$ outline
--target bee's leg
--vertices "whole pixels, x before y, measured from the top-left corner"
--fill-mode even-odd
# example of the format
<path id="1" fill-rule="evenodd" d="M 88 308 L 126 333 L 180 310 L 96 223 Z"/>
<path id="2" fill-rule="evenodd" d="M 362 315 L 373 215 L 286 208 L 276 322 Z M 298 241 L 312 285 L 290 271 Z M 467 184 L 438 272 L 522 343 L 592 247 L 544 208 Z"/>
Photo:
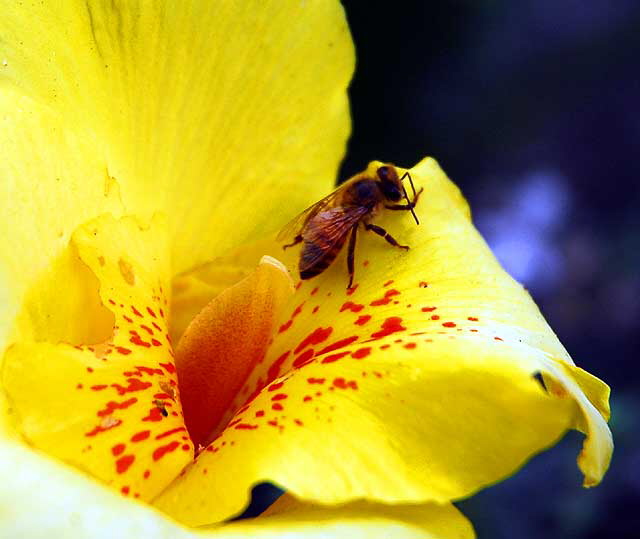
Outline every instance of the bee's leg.
<path id="1" fill-rule="evenodd" d="M 414 208 L 418 201 L 420 195 L 424 189 L 422 186 L 417 192 L 413 200 L 410 204 L 403 204 L 385 205 L 385 208 L 392 210 L 410 210 Z"/>
<path id="2" fill-rule="evenodd" d="M 398 244 L 396 240 L 383 228 L 379 226 L 371 224 L 365 224 L 365 229 L 373 232 L 384 238 L 387 242 L 394 246 L 405 250 L 409 250 L 409 246 L 403 245 Z"/>
<path id="3" fill-rule="evenodd" d="M 347 263 L 349 275 L 349 283 L 347 287 L 348 289 L 352 287 L 353 280 L 354 276 L 354 260 L 355 248 L 357 231 L 358 223 L 352 227 L 351 235 L 349 241 L 347 256 Z"/>
<path id="4" fill-rule="evenodd" d="M 289 244 L 283 246 L 283 250 L 296 245 L 302 241 L 303 241 L 303 238 L 301 234 L 300 234 L 295 237 L 293 242 Z"/>

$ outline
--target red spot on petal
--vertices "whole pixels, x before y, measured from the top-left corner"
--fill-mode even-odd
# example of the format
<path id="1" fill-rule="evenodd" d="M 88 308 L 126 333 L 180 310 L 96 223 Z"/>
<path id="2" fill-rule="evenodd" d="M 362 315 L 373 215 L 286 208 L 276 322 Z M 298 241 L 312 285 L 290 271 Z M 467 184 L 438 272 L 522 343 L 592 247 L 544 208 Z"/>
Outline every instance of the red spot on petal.
<path id="1" fill-rule="evenodd" d="M 363 325 L 367 323 L 371 318 L 371 315 L 362 315 L 358 317 L 358 319 L 353 323 L 356 325 Z"/>
<path id="2" fill-rule="evenodd" d="M 404 345 L 404 348 L 409 349 L 415 349 L 417 345 L 415 342 L 409 342 Z"/>
<path id="3" fill-rule="evenodd" d="M 96 414 L 100 417 L 104 417 L 112 415 L 116 410 L 121 409 L 125 409 L 137 402 L 137 398 L 134 397 L 120 403 L 113 401 L 107 402 L 105 410 L 99 410 Z"/>
<path id="4" fill-rule="evenodd" d="M 305 365 L 311 362 L 314 357 L 314 353 L 313 349 L 308 349 L 296 358 L 293 362 L 293 368 L 300 368 Z"/>
<path id="5" fill-rule="evenodd" d="M 499 341 L 503 341 L 503 339 L 499 337 L 494 337 L 494 340 Z"/>
<path id="6" fill-rule="evenodd" d="M 372 301 L 370 304 L 372 306 L 378 306 L 385 305 L 390 303 L 392 297 L 401 294 L 397 289 L 391 289 L 386 291 L 384 296 L 377 300 Z"/>
<path id="7" fill-rule="evenodd" d="M 429 318 L 431 318 L 431 320 L 439 320 L 440 318 L 440 316 L 438 315 L 433 315 Z"/>
<path id="8" fill-rule="evenodd" d="M 303 402 L 307 402 L 312 400 L 312 397 L 308 395 L 303 398 Z"/>
<path id="9" fill-rule="evenodd" d="M 364 309 L 364 305 L 362 304 L 357 304 L 351 301 L 346 301 L 341 307 L 339 311 L 339 312 L 343 312 L 346 310 L 348 310 L 352 312 L 356 312 L 356 313 Z"/>
<path id="10" fill-rule="evenodd" d="M 276 403 L 272 405 L 272 409 L 278 411 L 284 410 L 282 404 L 278 403 Z"/>
<path id="11" fill-rule="evenodd" d="M 131 437 L 131 441 L 134 442 L 139 442 L 149 438 L 150 434 L 150 430 L 144 430 L 146 431 L 141 431 L 135 434 Z"/>
<path id="12" fill-rule="evenodd" d="M 176 441 L 173 441 L 168 444 L 164 446 L 161 446 L 154 450 L 152 454 L 153 461 L 157 461 L 162 458 L 168 453 L 174 451 L 179 445 L 180 447 L 180 442 Z"/>
<path id="13" fill-rule="evenodd" d="M 120 443 L 115 445 L 111 448 L 112 455 L 116 456 L 120 454 L 124 451 L 126 447 L 124 443 Z"/>
<path id="14" fill-rule="evenodd" d="M 317 287 L 315 287 L 310 293 L 311 296 L 315 295 L 318 292 L 319 288 Z"/>
<path id="15" fill-rule="evenodd" d="M 383 284 L 383 287 L 386 287 L 392 284 L 395 281 L 392 279 L 390 280 L 389 280 Z"/>
<path id="16" fill-rule="evenodd" d="M 153 330 L 149 327 L 143 324 L 141 324 L 140 327 L 146 331 L 151 335 L 153 335 Z"/>
<path id="17" fill-rule="evenodd" d="M 308 346 L 318 344 L 324 341 L 332 334 L 333 328 L 331 327 L 324 328 L 318 327 L 300 342 L 294 350 L 295 355 Z"/>
<path id="18" fill-rule="evenodd" d="M 456 327 L 456 324 L 453 322 L 446 322 L 442 324 L 445 327 Z"/>
<path id="19" fill-rule="evenodd" d="M 478 318 L 476 317 L 468 317 L 467 319 L 470 321 L 478 321 Z"/>
<path id="20" fill-rule="evenodd" d="M 356 390 L 354 389 L 358 389 L 357 383 L 355 380 L 347 381 L 345 379 L 340 377 L 333 380 L 333 386 L 340 389 L 346 389 L 350 388 Z"/>
<path id="21" fill-rule="evenodd" d="M 185 427 L 178 427 L 164 432 L 155 436 L 155 440 L 161 439 L 176 433 L 181 432 L 186 430 Z"/>
<path id="22" fill-rule="evenodd" d="M 133 314 L 139 317 L 143 317 L 143 315 L 137 310 L 135 306 L 131 306 L 131 307 Z"/>
<path id="23" fill-rule="evenodd" d="M 431 312 L 435 310 L 436 310 L 437 307 L 424 307 L 420 310 L 423 312 Z"/>
<path id="24" fill-rule="evenodd" d="M 286 360 L 290 353 L 290 351 L 286 351 L 272 364 L 268 370 L 268 381 L 273 380 L 279 376 L 281 366 Z"/>
<path id="25" fill-rule="evenodd" d="M 272 401 L 276 401 L 283 400 L 288 398 L 288 395 L 286 394 L 281 393 L 274 395 L 271 399 Z"/>
<path id="26" fill-rule="evenodd" d="M 263 417 L 265 413 L 264 410 L 259 410 L 255 412 L 255 417 Z"/>
<path id="27" fill-rule="evenodd" d="M 151 340 L 151 344 L 154 346 L 160 346 L 162 345 L 161 342 L 154 338 L 152 339 Z"/>
<path id="28" fill-rule="evenodd" d="M 319 306 L 315 306 L 312 311 L 312 314 L 314 314 L 318 312 L 319 308 Z"/>
<path id="29" fill-rule="evenodd" d="M 284 382 L 279 382 L 277 383 L 272 384 L 268 387 L 268 391 L 270 392 L 275 391 L 281 388 L 284 384 Z"/>
<path id="30" fill-rule="evenodd" d="M 154 407 L 150 409 L 148 416 L 142 418 L 142 422 L 143 421 L 157 422 L 162 420 L 164 416 L 163 416 L 162 412 L 159 408 L 154 406 Z"/>
<path id="31" fill-rule="evenodd" d="M 325 378 L 316 378 L 310 377 L 312 378 L 308 378 L 307 381 L 310 384 L 322 384 L 325 382 Z"/>
<path id="32" fill-rule="evenodd" d="M 405 329 L 407 328 L 401 325 L 402 318 L 398 317 L 389 317 L 383 322 L 380 330 L 371 334 L 371 338 L 378 339 L 390 335 L 394 333 L 407 330 Z"/>
<path id="33" fill-rule="evenodd" d="M 127 355 L 131 353 L 131 350 L 127 348 L 120 346 L 116 346 L 115 348 L 117 352 L 123 355 Z"/>
<path id="34" fill-rule="evenodd" d="M 125 320 L 129 323 L 133 323 L 133 319 L 129 317 L 128 316 L 123 314 L 124 315 L 122 315 Z"/>
<path id="35" fill-rule="evenodd" d="M 351 357 L 355 359 L 361 359 L 368 356 L 371 352 L 371 348 L 369 347 L 365 347 L 357 350 L 351 354 Z"/>
<path id="36" fill-rule="evenodd" d="M 167 373 L 171 374 L 175 374 L 176 372 L 175 366 L 171 363 L 165 363 L 159 362 L 159 364 Z"/>
<path id="37" fill-rule="evenodd" d="M 243 423 L 239 423 L 233 427 L 237 430 L 254 430 L 258 428 L 258 425 L 255 425 Z"/>
<path id="38" fill-rule="evenodd" d="M 321 363 L 325 364 L 334 362 L 344 357 L 350 353 L 349 351 L 344 351 L 337 353 L 328 355 L 322 359 Z"/>
<path id="39" fill-rule="evenodd" d="M 282 333 L 289 329 L 293 322 L 293 320 L 291 319 L 287 321 L 287 322 L 280 326 L 279 331 L 279 333 Z"/>
<path id="40" fill-rule="evenodd" d="M 130 392 L 141 391 L 146 389 L 152 386 L 152 382 L 144 382 L 137 378 L 127 378 L 128 385 L 125 387 L 117 383 L 111 384 L 111 387 L 115 388 L 120 396 Z"/>
<path id="41" fill-rule="evenodd" d="M 359 285 L 357 284 L 352 287 L 347 289 L 346 293 L 349 297 L 350 296 L 355 292 Z"/>
<path id="42" fill-rule="evenodd" d="M 151 473 L 150 470 L 145 470 L 144 475 L 143 473 L 143 478 L 146 479 L 148 479 Z"/>
<path id="43" fill-rule="evenodd" d="M 132 464 L 135 460 L 135 455 L 126 455 L 119 458 L 116 462 L 116 472 L 119 474 L 125 473 Z"/>
<path id="44" fill-rule="evenodd" d="M 304 425 L 302 421 L 299 419 L 294 419 L 294 423 L 299 426 L 303 426 Z"/>
<path id="45" fill-rule="evenodd" d="M 94 372 L 94 369 L 91 367 L 86 367 L 87 372 L 92 373 Z"/>
<path id="46" fill-rule="evenodd" d="M 105 384 L 100 384 L 98 385 L 94 385 L 90 387 L 91 390 L 96 391 L 100 391 L 106 389 L 108 386 Z"/>
<path id="47" fill-rule="evenodd" d="M 356 341 L 359 337 L 356 335 L 354 336 L 348 337 L 337 341 L 331 344 L 319 351 L 317 355 L 324 354 L 330 352 L 348 345 Z"/>
<path id="48" fill-rule="evenodd" d="M 157 317 L 154 311 L 149 307 L 147 307 L 147 311 L 153 318 L 157 318 Z"/>
<path id="49" fill-rule="evenodd" d="M 427 288 L 429 286 L 428 282 L 422 281 L 420 281 L 419 286 L 419 287 L 423 288 Z"/>

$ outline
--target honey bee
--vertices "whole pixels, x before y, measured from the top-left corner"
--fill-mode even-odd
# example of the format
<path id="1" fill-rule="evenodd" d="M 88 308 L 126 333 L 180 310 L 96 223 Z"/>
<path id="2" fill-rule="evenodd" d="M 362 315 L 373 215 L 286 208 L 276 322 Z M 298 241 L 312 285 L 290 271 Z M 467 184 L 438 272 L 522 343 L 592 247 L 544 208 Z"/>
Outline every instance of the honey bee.
<path id="1" fill-rule="evenodd" d="M 369 165 L 368 169 L 352 177 L 327 196 L 308 208 L 290 222 L 277 236 L 278 242 L 295 235 L 292 243 L 283 246 L 283 250 L 304 241 L 299 260 L 299 273 L 302 280 L 309 279 L 322 273 L 335 259 L 349 235 L 347 262 L 349 277 L 348 289 L 352 287 L 354 275 L 354 257 L 357 231 L 361 223 L 365 230 L 378 234 L 393 246 L 408 251 L 409 246 L 399 244 L 385 229 L 370 222 L 381 209 L 410 211 L 419 225 L 414 209 L 423 190 L 416 191 L 410 175 L 407 171 L 400 178 L 397 169 L 392 165 L 373 162 Z M 410 200 L 402 182 L 405 178 L 409 179 L 413 193 L 413 200 Z M 402 198 L 406 200 L 407 204 L 397 204 Z"/>

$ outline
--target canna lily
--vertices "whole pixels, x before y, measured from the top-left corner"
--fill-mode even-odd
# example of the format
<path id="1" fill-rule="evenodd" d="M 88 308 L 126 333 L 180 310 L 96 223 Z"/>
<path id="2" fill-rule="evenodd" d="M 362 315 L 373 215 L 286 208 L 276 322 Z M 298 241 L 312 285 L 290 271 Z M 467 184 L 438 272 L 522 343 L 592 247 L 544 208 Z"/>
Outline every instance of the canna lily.
<path id="1" fill-rule="evenodd" d="M 506 477 L 573 427 L 587 434 L 578 462 L 586 487 L 599 483 L 611 457 L 607 385 L 575 366 L 525 291 L 502 270 L 472 225 L 465 199 L 431 158 L 409 169 L 415 185 L 425 190 L 416 209 L 420 226 L 409 215 L 383 214 L 375 221 L 412 249 L 403 252 L 362 231 L 357 239 L 355 285 L 348 291 L 344 253 L 319 277 L 300 283 L 295 272 L 297 251 L 285 251 L 272 238 L 287 219 L 328 192 L 349 131 L 346 87 L 353 68 L 352 45 L 341 7 L 335 2 L 255 2 L 251 6 L 193 1 L 176 3 L 98 2 L 6 6 L 0 20 L 2 185 L 0 243 L 3 304 L 0 326 L 3 353 L 0 428 L 2 528 L 6 536 L 280 536 L 287 532 L 309 535 L 471 537 L 472 527 L 450 503 Z M 272 480 L 291 494 L 267 515 L 218 527 L 245 508 L 253 484 Z"/>

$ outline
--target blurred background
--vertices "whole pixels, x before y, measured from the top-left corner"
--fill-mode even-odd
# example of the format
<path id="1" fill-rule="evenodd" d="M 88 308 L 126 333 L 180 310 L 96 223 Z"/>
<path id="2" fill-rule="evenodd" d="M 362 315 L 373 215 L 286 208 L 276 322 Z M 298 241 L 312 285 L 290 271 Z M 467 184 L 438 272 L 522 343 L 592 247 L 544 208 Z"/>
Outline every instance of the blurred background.
<path id="1" fill-rule="evenodd" d="M 340 175 L 342 180 L 363 169 L 372 158 L 411 167 L 427 154 L 434 157 L 470 200 L 475 223 L 507 270 L 528 288 L 554 330 L 578 364 L 612 386 L 612 428 L 616 448 L 611 468 L 600 487 L 584 490 L 575 462 L 582 440 L 573 432 L 558 446 L 536 458 L 514 477 L 458 505 L 475 525 L 479 538 L 495 539 L 640 537 L 640 382 L 637 375 L 640 347 L 640 24 L 640 0 L 461 0 L 376 2 L 344 1 L 359 61 L 350 92 L 354 132 Z"/>

